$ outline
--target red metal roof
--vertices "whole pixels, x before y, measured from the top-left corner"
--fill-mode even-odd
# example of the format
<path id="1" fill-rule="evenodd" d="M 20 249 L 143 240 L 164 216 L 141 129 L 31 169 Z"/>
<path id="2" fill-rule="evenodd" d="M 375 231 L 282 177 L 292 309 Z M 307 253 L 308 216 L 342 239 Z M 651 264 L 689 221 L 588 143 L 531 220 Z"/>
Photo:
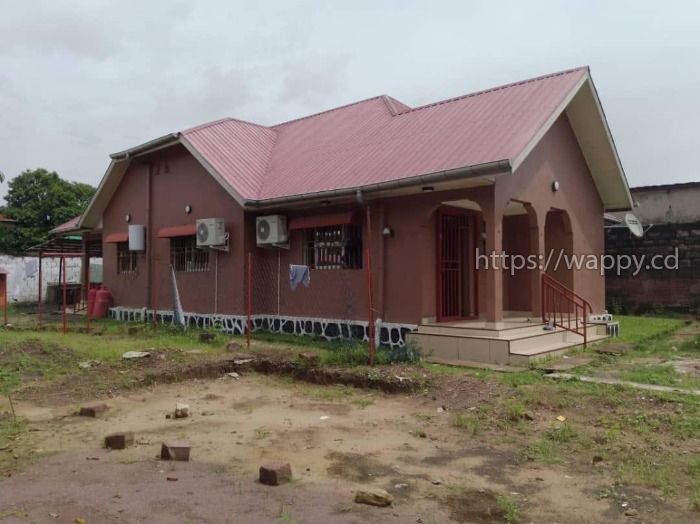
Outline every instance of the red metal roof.
<path id="1" fill-rule="evenodd" d="M 73 218 L 64 223 L 57 226 L 48 233 L 51 235 L 56 235 L 63 234 L 79 230 L 80 229 L 79 224 L 81 217 L 80 215 Z"/>
<path id="2" fill-rule="evenodd" d="M 515 158 L 521 153 L 589 69 L 577 68 L 411 109 L 390 97 L 380 96 L 270 127 L 227 118 L 181 132 L 185 143 L 245 200 L 261 200 L 362 186 Z"/>

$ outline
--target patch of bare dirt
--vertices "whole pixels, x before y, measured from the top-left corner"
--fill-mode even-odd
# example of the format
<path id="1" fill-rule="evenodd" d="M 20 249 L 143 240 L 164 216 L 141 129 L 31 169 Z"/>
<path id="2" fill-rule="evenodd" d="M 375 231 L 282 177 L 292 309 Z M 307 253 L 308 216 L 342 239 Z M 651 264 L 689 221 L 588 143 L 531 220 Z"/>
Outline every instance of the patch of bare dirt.
<path id="1" fill-rule="evenodd" d="M 332 462 L 327 468 L 328 475 L 335 477 L 356 482 L 365 483 L 370 482 L 377 478 L 390 475 L 394 472 L 390 467 L 371 457 L 357 453 L 331 452 L 325 457 Z"/>
<path id="2" fill-rule="evenodd" d="M 454 521 L 462 523 L 470 523 L 483 524 L 500 523 L 504 521 L 505 511 L 498 506 L 496 494 L 488 490 L 484 490 L 464 489 L 450 494 L 444 497 L 444 501 L 450 510 L 450 518 Z"/>

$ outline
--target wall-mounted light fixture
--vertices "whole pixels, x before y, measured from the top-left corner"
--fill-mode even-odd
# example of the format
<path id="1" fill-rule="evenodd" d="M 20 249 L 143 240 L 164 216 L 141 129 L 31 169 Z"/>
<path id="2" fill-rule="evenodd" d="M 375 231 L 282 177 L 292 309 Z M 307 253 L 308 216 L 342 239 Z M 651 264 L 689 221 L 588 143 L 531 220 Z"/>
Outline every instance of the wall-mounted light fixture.
<path id="1" fill-rule="evenodd" d="M 184 209 L 186 214 L 191 214 L 192 210 L 192 206 L 188 204 L 189 205 L 186 205 Z"/>
<path id="2" fill-rule="evenodd" d="M 386 226 L 383 228 L 383 232 L 382 232 L 384 236 L 392 237 L 394 236 L 394 232 L 392 228 L 388 226 Z"/>
<path id="3" fill-rule="evenodd" d="M 125 220 L 127 223 L 131 222 L 131 214 L 127 213 L 125 216 Z"/>
<path id="4" fill-rule="evenodd" d="M 559 190 L 560 188 L 560 186 L 559 182 L 555 180 L 554 182 L 553 180 L 551 187 L 553 192 L 555 192 Z"/>

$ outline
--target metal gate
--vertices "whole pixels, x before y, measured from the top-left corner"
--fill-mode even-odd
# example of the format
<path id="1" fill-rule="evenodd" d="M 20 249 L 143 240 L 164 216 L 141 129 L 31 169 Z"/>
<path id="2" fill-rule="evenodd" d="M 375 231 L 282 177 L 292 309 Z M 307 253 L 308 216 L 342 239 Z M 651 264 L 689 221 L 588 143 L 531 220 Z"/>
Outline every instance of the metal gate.
<path id="1" fill-rule="evenodd" d="M 476 221 L 475 215 L 456 208 L 442 208 L 438 211 L 437 230 L 437 321 L 444 321 L 455 320 L 478 316 L 477 296 L 476 292 L 477 280 L 473 262 L 476 245 L 475 225 Z"/>

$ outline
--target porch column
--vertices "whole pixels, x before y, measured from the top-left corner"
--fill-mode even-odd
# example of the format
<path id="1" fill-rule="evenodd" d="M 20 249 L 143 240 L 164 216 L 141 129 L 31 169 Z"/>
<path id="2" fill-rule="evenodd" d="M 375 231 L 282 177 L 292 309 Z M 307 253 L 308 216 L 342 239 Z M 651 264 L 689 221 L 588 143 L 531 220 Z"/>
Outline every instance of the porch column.
<path id="1" fill-rule="evenodd" d="M 502 237 L 503 208 L 499 206 L 492 200 L 482 203 L 482 209 L 485 226 L 485 235 L 486 255 L 488 259 L 488 268 L 486 272 L 486 279 L 485 310 L 487 322 L 501 322 L 503 318 L 503 287 L 502 266 L 503 262 L 501 258 L 492 257 L 492 253 L 501 254 L 503 250 Z"/>
<path id="2" fill-rule="evenodd" d="M 541 273 L 546 259 L 545 246 L 545 225 L 546 211 L 536 209 L 529 204 L 525 204 L 529 219 L 529 256 L 537 256 L 537 261 L 538 267 L 530 271 L 530 291 L 531 313 L 534 318 L 541 317 Z"/>

